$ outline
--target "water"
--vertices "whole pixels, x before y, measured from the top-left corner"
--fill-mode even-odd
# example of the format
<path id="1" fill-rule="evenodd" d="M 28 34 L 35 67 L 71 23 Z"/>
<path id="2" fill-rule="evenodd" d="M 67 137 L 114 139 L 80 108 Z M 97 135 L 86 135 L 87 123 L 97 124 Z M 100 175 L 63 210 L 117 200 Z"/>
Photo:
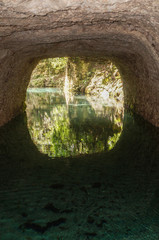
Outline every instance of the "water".
<path id="1" fill-rule="evenodd" d="M 119 139 L 111 150 L 107 148 L 101 151 L 93 152 L 89 154 L 77 151 L 75 155 L 61 157 L 49 156 L 50 150 L 48 152 L 39 150 L 31 138 L 32 134 L 28 131 L 29 121 L 36 119 L 38 123 L 40 117 L 34 118 L 32 114 L 32 120 L 23 115 L 20 116 L 5 126 L 0 129 L 0 240 L 85 240 L 89 239 L 94 240 L 157 240 L 159 235 L 159 130 L 138 117 L 125 112 L 123 123 L 123 129 Z M 104 121 L 103 116 L 103 112 L 94 108 L 95 113 Z M 75 99 L 78 106 L 78 100 L 82 101 L 80 95 Z M 115 121 L 108 117 L 111 123 Z M 35 107 L 35 113 L 39 107 Z M 66 101 L 63 97 L 63 103 Z M 61 105 L 61 99 L 58 104 Z M 88 130 L 87 134 L 91 134 Z M 43 124 L 43 117 L 41 118 Z"/>
<path id="2" fill-rule="evenodd" d="M 108 151 L 114 147 L 122 132 L 123 120 L 123 105 L 119 108 L 113 107 L 108 104 L 107 100 L 82 95 L 72 96 L 65 96 L 59 89 L 43 88 L 41 89 L 29 89 L 27 96 L 27 106 L 28 126 L 32 139 L 35 143 L 40 151 L 51 157 L 61 157 L 76 156 L 80 154 L 87 154 L 105 151 Z"/>

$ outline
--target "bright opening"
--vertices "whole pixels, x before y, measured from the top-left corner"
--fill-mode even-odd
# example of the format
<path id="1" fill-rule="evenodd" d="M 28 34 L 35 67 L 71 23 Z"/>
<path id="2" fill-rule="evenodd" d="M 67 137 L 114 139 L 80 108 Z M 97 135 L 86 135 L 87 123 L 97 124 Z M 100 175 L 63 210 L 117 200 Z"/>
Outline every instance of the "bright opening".
<path id="1" fill-rule="evenodd" d="M 123 117 L 124 113 L 123 102 L 123 88 L 121 78 L 118 70 L 112 62 L 103 60 L 76 57 L 72 58 L 57 58 L 41 60 L 33 72 L 27 92 L 26 102 L 27 106 L 27 110 L 28 126 L 30 133 L 32 139 L 40 151 L 51 157 L 63 157 L 74 156 L 82 154 L 91 154 L 111 150 L 116 144 L 121 134 L 123 126 Z"/>

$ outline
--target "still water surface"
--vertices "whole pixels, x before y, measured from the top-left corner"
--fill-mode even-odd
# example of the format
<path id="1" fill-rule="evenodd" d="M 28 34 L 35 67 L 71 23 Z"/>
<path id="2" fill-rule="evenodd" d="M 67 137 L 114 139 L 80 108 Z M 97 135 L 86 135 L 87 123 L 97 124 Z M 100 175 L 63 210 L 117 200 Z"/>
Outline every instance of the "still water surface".
<path id="1" fill-rule="evenodd" d="M 159 129 L 153 127 L 138 117 L 125 113 L 123 120 L 122 111 L 109 109 L 106 104 L 101 108 L 93 105 L 92 101 L 83 96 L 78 96 L 68 101 L 57 92 L 53 94 L 49 92 L 44 96 L 38 92 L 28 96 L 28 104 L 27 117 L 22 115 L 0 129 L 0 240 L 7 240 L 114 240 L 159 240 Z M 121 134 L 117 141 L 111 140 L 116 134 Z M 64 137 L 70 137 L 69 142 Z M 56 151 L 54 145 L 58 145 Z"/>
<path id="2" fill-rule="evenodd" d="M 75 156 L 81 154 L 87 154 L 105 151 L 108 151 L 114 147 L 121 134 L 123 123 L 123 105 L 120 109 L 115 106 L 108 105 L 107 99 L 99 99 L 95 97 L 80 95 L 72 96 L 67 96 L 58 89 L 50 88 L 44 88 L 38 89 L 34 89 L 29 89 L 27 95 L 27 106 L 28 126 L 31 137 L 40 151 L 47 154 L 51 157 L 62 157 Z"/>

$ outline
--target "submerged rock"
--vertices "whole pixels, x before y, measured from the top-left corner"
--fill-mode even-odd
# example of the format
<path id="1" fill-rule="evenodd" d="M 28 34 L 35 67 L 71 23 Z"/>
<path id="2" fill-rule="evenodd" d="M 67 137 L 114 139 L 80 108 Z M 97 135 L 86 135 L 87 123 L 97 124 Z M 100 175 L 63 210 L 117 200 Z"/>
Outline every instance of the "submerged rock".
<path id="1" fill-rule="evenodd" d="M 38 224 L 30 222 L 27 222 L 19 226 L 19 228 L 23 230 L 23 231 L 29 229 L 34 230 L 35 232 L 43 234 L 44 233 L 52 227 L 56 227 L 66 222 L 66 218 L 60 218 L 54 221 L 50 222 L 49 222 L 44 226 L 42 226 Z"/>

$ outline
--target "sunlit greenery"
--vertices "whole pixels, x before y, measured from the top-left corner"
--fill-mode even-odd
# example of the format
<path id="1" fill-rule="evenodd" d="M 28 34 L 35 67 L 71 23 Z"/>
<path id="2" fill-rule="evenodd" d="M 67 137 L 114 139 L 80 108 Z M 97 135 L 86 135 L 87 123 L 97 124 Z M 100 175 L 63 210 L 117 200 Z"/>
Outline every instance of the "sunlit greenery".
<path id="1" fill-rule="evenodd" d="M 41 152 L 48 154 L 51 157 L 62 157 L 73 156 L 83 154 L 89 154 L 97 152 L 108 151 L 114 147 L 120 136 L 122 129 L 122 123 L 123 111 L 122 106 L 118 110 L 118 102 L 123 99 L 122 90 L 122 84 L 118 70 L 112 62 L 104 59 L 94 59 L 78 57 L 64 57 L 62 58 L 52 58 L 41 60 L 33 72 L 29 87 L 33 87 L 31 91 L 27 93 L 27 105 L 28 125 L 32 139 L 36 144 Z M 87 96 L 74 96 L 75 93 L 87 93 Z M 60 88 L 62 92 L 54 91 L 53 88 Z M 108 96 L 112 98 L 111 102 L 108 101 Z M 50 87 L 50 94 L 47 87 L 48 87 Z M 92 99 L 91 95 L 96 97 Z"/>
<path id="2" fill-rule="evenodd" d="M 52 58 L 44 59 L 39 62 L 37 66 L 34 70 L 32 74 L 32 75 L 29 87 L 46 87 L 44 86 L 51 87 L 58 87 L 63 86 L 65 73 L 67 65 L 68 58 L 64 57 L 60 58 Z M 60 77 L 63 80 L 61 81 L 60 82 Z"/>
<path id="3" fill-rule="evenodd" d="M 114 136 L 113 137 L 109 137 L 108 142 L 108 148 L 109 150 L 113 149 L 120 137 L 121 133 L 121 132 L 114 134 Z"/>
<path id="4" fill-rule="evenodd" d="M 42 92 L 40 93 L 28 93 L 27 98 L 27 105 L 28 125 L 32 139 L 36 144 L 41 152 L 48 154 L 51 157 L 62 157 L 73 156 L 81 154 L 89 154 L 97 152 L 107 151 L 113 148 L 117 141 L 122 131 L 122 116 L 119 114 L 112 118 L 112 109 L 108 108 L 106 116 L 104 113 L 106 108 L 103 108 L 103 115 L 98 115 L 89 103 L 86 97 L 74 97 L 73 101 L 70 102 L 68 106 L 65 103 L 65 99 L 63 95 L 57 93 L 50 93 Z"/>
<path id="5" fill-rule="evenodd" d="M 103 90 L 104 86 L 108 85 L 108 83 L 113 82 L 117 82 L 117 80 L 122 80 L 118 70 L 114 64 L 110 61 L 102 59 L 96 59 L 77 57 L 64 57 L 62 58 L 50 58 L 41 60 L 33 72 L 30 83 L 29 87 L 54 87 L 63 88 L 65 80 L 66 72 L 67 68 L 67 75 L 69 83 L 69 90 L 73 92 L 80 92 L 84 93 L 85 92 L 91 94 L 92 90 L 98 88 Z M 114 93 L 114 88 L 113 91 Z M 93 84 L 93 88 L 92 87 Z"/>

